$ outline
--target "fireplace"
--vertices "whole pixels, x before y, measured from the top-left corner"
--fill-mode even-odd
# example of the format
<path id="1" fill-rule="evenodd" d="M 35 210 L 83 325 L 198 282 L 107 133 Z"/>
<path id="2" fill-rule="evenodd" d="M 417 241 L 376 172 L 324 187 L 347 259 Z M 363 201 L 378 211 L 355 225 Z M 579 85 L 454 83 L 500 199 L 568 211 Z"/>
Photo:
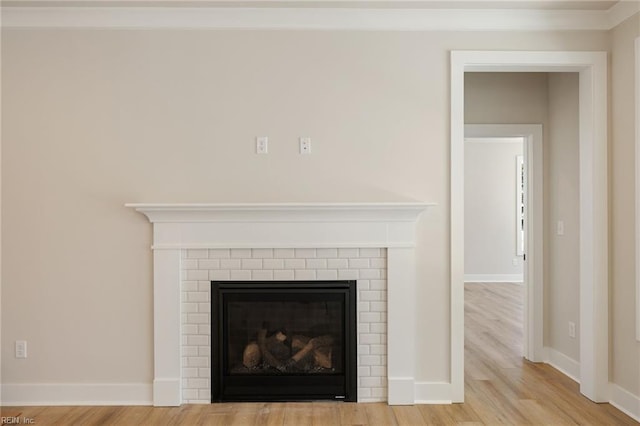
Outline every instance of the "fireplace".
<path id="1" fill-rule="evenodd" d="M 212 401 L 334 400 L 357 401 L 356 312 L 356 281 L 267 281 L 261 282 L 211 281 L 212 305 L 211 327 L 212 345 L 212 374 L 211 389 Z"/>
<path id="2" fill-rule="evenodd" d="M 391 404 L 413 404 L 419 400 L 434 399 L 428 396 L 431 389 L 416 381 L 417 365 L 415 339 L 407 336 L 416 336 L 416 224 L 419 214 L 432 203 L 411 202 L 342 203 L 186 204 L 127 204 L 145 215 L 153 225 L 154 358 L 153 403 L 157 406 L 174 406 L 183 403 L 211 403 L 210 348 L 209 297 L 211 280 L 300 280 L 333 279 L 358 280 L 358 401 L 386 400 Z M 369 272 L 358 264 L 369 250 L 384 253 L 384 281 L 368 277 Z M 346 265 L 341 250 L 349 259 Z M 259 262 L 263 270 L 254 269 Z"/>

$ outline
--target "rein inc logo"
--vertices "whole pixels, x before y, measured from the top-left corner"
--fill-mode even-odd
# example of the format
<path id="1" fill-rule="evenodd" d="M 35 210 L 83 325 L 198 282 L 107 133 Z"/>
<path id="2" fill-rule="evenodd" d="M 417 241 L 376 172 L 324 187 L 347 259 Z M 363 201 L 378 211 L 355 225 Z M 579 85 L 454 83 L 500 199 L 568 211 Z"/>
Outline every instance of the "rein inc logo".
<path id="1" fill-rule="evenodd" d="M 35 424 L 35 419 L 27 417 L 13 416 L 3 416 L 1 417 L 0 418 L 0 425 L 8 425 L 29 424 Z"/>

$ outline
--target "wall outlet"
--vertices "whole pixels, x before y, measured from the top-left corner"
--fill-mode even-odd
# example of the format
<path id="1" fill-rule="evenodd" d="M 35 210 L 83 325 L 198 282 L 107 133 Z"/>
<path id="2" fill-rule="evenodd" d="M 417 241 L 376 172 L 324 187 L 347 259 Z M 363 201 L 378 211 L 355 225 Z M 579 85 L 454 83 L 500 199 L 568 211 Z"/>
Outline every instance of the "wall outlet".
<path id="1" fill-rule="evenodd" d="M 557 222 L 557 235 L 560 236 L 564 235 L 564 222 L 560 220 L 560 221 Z"/>
<path id="2" fill-rule="evenodd" d="M 15 357 L 18 358 L 27 358 L 27 342 L 23 340 L 21 340 L 15 342 Z"/>
<path id="3" fill-rule="evenodd" d="M 518 266 L 518 260 L 517 258 L 513 258 L 512 261 L 512 265 L 514 266 Z"/>
<path id="4" fill-rule="evenodd" d="M 569 337 L 574 338 L 576 337 L 576 326 L 575 322 L 571 322 L 570 320 L 569 325 Z"/>
<path id="5" fill-rule="evenodd" d="M 300 154 L 311 154 L 311 138 L 309 137 L 301 137 L 300 136 L 299 141 Z"/>

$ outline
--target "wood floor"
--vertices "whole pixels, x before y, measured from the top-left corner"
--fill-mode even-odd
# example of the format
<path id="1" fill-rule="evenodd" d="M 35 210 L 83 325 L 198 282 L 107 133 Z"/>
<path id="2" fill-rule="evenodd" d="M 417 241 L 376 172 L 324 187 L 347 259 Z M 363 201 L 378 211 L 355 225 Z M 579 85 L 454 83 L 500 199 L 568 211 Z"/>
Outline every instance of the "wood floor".
<path id="1" fill-rule="evenodd" d="M 320 402 L 316 403 L 236 403 L 201 405 L 187 405 L 175 408 L 129 407 L 2 407 L 2 416 L 20 416 L 21 424 L 25 424 L 23 418 L 32 419 L 36 425 L 238 425 L 289 425 L 293 426 L 316 425 L 472 425 L 639 425 L 634 420 L 608 404 L 595 404 L 579 394 L 577 384 L 547 365 L 530 363 L 522 360 L 522 286 L 512 284 L 493 283 L 489 284 L 466 284 L 465 289 L 465 334 L 466 400 L 465 404 L 439 405 L 400 406 L 390 407 L 383 403 L 367 404 Z"/>

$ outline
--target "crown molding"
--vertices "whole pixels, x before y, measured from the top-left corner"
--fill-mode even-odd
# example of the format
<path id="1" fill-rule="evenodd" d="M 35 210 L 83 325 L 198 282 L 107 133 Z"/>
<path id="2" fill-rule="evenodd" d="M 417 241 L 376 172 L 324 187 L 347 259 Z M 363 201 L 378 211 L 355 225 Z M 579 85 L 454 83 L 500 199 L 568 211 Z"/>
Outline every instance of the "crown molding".
<path id="1" fill-rule="evenodd" d="M 620 24 L 627 19 L 639 12 L 640 12 L 640 1 L 634 0 L 627 0 L 625 1 L 621 1 L 617 3 L 606 12 L 608 16 L 608 23 L 609 29 L 615 28 L 616 26 Z"/>
<path id="2" fill-rule="evenodd" d="M 608 30 L 633 14 L 640 8 L 640 1 L 632 0 L 623 2 L 608 10 L 496 9 L 449 9 L 390 7 L 382 8 L 358 7 L 235 7 L 185 6 L 142 6 L 138 3 L 134 6 L 93 5 L 77 6 L 17 6 L 13 3 L 6 3 L 2 8 L 2 28 L 151 28 L 172 29 L 190 28 L 201 29 L 364 30 L 417 31 L 542 31 L 565 30 Z"/>

